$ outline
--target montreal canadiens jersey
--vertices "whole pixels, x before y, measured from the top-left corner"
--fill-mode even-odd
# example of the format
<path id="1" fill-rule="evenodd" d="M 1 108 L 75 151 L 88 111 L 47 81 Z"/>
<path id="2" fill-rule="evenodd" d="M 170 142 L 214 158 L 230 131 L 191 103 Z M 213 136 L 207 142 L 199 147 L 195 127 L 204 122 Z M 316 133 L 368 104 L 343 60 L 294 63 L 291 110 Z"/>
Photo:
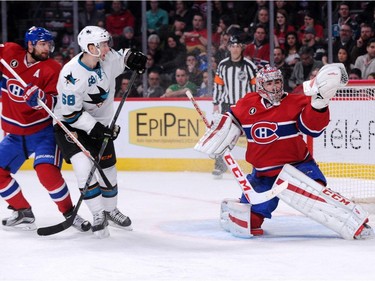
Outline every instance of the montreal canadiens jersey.
<path id="1" fill-rule="evenodd" d="M 267 101 L 261 98 L 259 94 L 254 92 L 248 94 L 243 98 L 238 101 L 236 105 L 232 106 L 230 112 L 240 123 L 246 135 L 247 139 L 246 161 L 253 165 L 257 171 L 259 176 L 276 176 L 279 172 L 284 164 L 288 163 L 291 164 L 313 159 L 303 138 L 303 134 L 309 135 L 313 137 L 319 136 L 329 124 L 329 110 L 322 112 L 317 112 L 311 107 L 310 98 L 304 95 L 286 93 L 279 106 L 267 106 Z"/>
<path id="2" fill-rule="evenodd" d="M 26 104 L 23 98 L 24 92 L 24 88 L 20 82 L 0 63 L 0 71 L 3 73 L 1 83 L 2 105 L 1 125 L 3 130 L 9 133 L 19 135 L 30 135 L 44 128 L 52 123 L 52 119 L 44 109 L 38 110 L 33 109 Z M 26 49 L 15 43 L 10 42 L 0 45 L 0 57 L 4 59 L 26 83 L 36 85 L 46 93 L 46 103 L 48 107 L 52 109 L 54 105 L 54 98 L 57 94 L 56 86 L 58 77 L 61 67 L 55 60 L 49 59 L 28 65 L 26 59 Z"/>
<path id="3" fill-rule="evenodd" d="M 78 54 L 65 65 L 60 73 L 57 88 L 59 94 L 57 104 L 55 110 L 55 114 L 59 120 L 67 123 L 74 128 L 83 130 L 89 133 L 97 121 L 105 125 L 109 125 L 113 116 L 114 110 L 115 78 L 125 70 L 124 54 L 111 49 L 106 55 L 104 61 L 100 61 L 94 70 L 85 65 L 80 60 L 82 53 Z"/>

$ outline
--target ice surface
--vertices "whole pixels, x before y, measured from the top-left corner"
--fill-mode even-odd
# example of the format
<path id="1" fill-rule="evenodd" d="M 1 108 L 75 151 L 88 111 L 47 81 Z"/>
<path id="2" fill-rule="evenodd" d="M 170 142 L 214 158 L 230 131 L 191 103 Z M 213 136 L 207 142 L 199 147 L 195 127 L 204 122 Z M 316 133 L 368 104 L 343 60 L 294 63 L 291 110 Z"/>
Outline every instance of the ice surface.
<path id="1" fill-rule="evenodd" d="M 33 280 L 37 281 L 62 280 L 85 280 L 90 281 L 101 280 L 276 280 L 375 280 L 375 240 L 359 241 L 347 241 L 340 238 L 335 233 L 303 216 L 281 202 L 272 219 L 264 223 L 265 236 L 256 238 L 244 239 L 236 238 L 220 228 L 218 219 L 220 203 L 223 198 L 237 198 L 241 191 L 229 173 L 221 180 L 214 180 L 209 173 L 175 172 L 120 172 L 118 177 L 119 183 L 119 209 L 132 218 L 134 231 L 125 231 L 115 228 L 110 228 L 111 235 L 108 239 L 98 240 L 90 233 L 79 233 L 72 228 L 53 236 L 40 237 L 34 232 L 13 232 L 0 230 L 1 251 L 0 256 L 0 280 Z M 46 226 L 61 222 L 64 219 L 37 180 L 33 171 L 21 171 L 15 176 L 23 188 L 25 195 L 32 204 L 38 226 Z M 62 171 L 70 187 L 74 203 L 78 198 L 78 193 L 73 173 L 69 171 Z M 5 201 L 0 200 L 0 218 L 6 217 L 10 214 Z M 91 214 L 83 203 L 79 213 L 86 218 L 92 220 Z"/>

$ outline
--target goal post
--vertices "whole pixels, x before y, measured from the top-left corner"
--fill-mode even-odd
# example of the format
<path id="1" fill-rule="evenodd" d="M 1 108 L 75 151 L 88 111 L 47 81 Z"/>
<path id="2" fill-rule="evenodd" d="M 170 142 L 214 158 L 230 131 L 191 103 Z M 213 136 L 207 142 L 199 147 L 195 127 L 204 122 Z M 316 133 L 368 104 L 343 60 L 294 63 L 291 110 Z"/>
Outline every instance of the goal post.
<path id="1" fill-rule="evenodd" d="M 358 202 L 375 202 L 375 81 L 367 80 L 351 80 L 348 85 L 340 89 L 330 103 L 330 121 L 329 125 L 323 134 L 317 139 L 308 138 L 309 147 L 320 167 L 327 178 L 328 186 L 343 195 Z"/>

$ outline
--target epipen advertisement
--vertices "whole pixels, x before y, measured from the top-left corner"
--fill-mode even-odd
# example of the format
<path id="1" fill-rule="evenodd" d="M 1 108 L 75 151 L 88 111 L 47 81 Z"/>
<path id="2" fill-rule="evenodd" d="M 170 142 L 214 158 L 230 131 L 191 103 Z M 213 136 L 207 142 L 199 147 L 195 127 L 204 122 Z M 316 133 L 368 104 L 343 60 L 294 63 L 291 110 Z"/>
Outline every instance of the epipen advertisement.
<path id="1" fill-rule="evenodd" d="M 199 165 L 199 161 L 209 161 L 208 156 L 194 150 L 194 146 L 205 131 L 205 124 L 189 100 L 185 99 L 178 100 L 156 99 L 128 99 L 125 103 L 117 122 L 121 129 L 121 133 L 115 142 L 117 158 L 119 159 L 120 169 L 124 167 L 120 163 L 125 159 L 129 163 L 129 159 L 133 159 L 133 163 L 145 159 L 145 161 L 160 160 L 166 161 L 170 159 L 191 160 L 190 164 L 182 163 L 178 166 L 175 160 L 164 166 L 160 163 L 159 168 L 164 168 L 168 170 L 171 165 L 176 169 L 189 170 Z M 375 108 L 375 101 L 332 101 L 330 105 L 331 121 L 325 132 L 318 138 L 314 139 L 313 152 L 314 156 L 318 162 L 326 162 L 368 164 L 375 164 L 375 116 L 370 108 Z M 202 111 L 210 122 L 213 117 L 213 108 L 211 100 L 197 100 Z M 245 151 L 246 139 L 241 137 L 232 153 L 236 159 L 243 160 Z M 142 162 L 137 169 L 147 168 Z M 212 162 L 205 162 L 209 166 L 207 170 L 211 169 Z M 131 169 L 133 164 L 127 164 L 126 169 Z M 0 131 L 0 139 L 4 137 L 4 132 Z"/>

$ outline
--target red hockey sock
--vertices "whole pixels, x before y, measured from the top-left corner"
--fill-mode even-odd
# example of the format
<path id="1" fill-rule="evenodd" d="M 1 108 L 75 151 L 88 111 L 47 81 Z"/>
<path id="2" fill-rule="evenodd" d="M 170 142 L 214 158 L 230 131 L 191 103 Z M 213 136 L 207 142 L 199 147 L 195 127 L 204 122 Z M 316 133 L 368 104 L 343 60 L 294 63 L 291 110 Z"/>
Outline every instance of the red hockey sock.
<path id="1" fill-rule="evenodd" d="M 10 172 L 1 168 L 0 169 L 0 193 L 1 195 L 4 199 L 12 208 L 17 210 L 20 209 L 24 209 L 32 207 L 30 205 L 23 195 L 22 191 L 19 185 L 16 180 L 11 177 Z"/>
<path id="2" fill-rule="evenodd" d="M 60 170 L 56 166 L 49 164 L 38 164 L 35 168 L 39 179 L 41 183 L 48 191 L 52 199 L 56 204 L 60 212 L 64 214 L 71 210 L 73 206 L 72 203 L 70 194 L 67 186 L 61 174 Z"/>

